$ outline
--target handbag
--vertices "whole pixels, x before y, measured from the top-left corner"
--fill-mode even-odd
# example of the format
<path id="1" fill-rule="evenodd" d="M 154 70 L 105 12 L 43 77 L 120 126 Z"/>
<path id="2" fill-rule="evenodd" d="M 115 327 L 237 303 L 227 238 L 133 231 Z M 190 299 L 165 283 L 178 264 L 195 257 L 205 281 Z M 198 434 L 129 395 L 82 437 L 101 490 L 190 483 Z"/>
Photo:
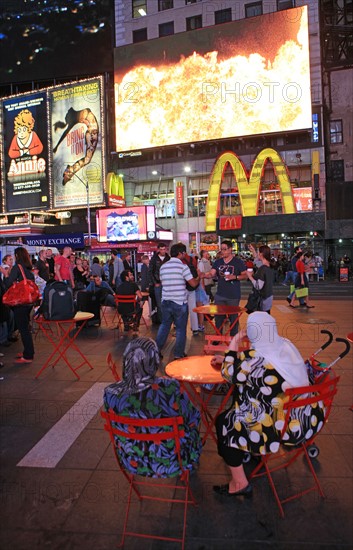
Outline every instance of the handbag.
<path id="1" fill-rule="evenodd" d="M 15 281 L 12 285 L 4 294 L 2 300 L 4 304 L 12 307 L 22 305 L 31 305 L 40 299 L 40 295 L 39 290 L 35 282 L 26 278 L 24 271 L 21 265 L 17 264 L 20 270 L 23 278 L 23 280 L 19 281 Z"/>
<path id="2" fill-rule="evenodd" d="M 301 288 L 296 288 L 295 290 L 295 294 L 297 298 L 307 297 L 309 293 L 308 291 L 308 287 L 303 287 Z"/>
<path id="3" fill-rule="evenodd" d="M 247 304 L 246 302 L 245 308 L 248 314 L 249 314 L 255 311 L 261 311 L 262 309 L 262 305 L 263 299 L 261 293 L 262 292 L 254 287 L 250 293 L 248 297 Z"/>

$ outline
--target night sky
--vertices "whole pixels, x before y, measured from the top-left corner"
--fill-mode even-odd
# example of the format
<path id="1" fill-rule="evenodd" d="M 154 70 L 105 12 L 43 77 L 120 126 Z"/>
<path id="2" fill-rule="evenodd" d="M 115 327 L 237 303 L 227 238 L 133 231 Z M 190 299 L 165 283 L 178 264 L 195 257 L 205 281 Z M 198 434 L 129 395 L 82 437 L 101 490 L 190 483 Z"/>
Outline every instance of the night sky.
<path id="1" fill-rule="evenodd" d="M 6 84 L 38 80 L 45 81 L 49 79 L 93 75 L 113 70 L 112 36 L 113 0 L 0 0 L 0 55 L 1 59 L 0 74 L 0 84 Z"/>

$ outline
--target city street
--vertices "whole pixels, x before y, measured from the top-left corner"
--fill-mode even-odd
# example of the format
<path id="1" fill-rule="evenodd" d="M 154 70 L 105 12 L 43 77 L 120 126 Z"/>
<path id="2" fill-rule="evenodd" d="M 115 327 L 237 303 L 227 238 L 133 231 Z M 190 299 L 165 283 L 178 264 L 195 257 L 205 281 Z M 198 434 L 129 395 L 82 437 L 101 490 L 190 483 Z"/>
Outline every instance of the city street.
<path id="1" fill-rule="evenodd" d="M 128 484 L 117 468 L 107 434 L 103 430 L 103 422 L 99 414 L 104 386 L 113 382 L 113 376 L 106 363 L 106 354 L 111 351 L 119 367 L 128 336 L 120 336 L 112 327 L 110 314 L 107 325 L 85 329 L 79 336 L 77 342 L 94 367 L 82 366 L 78 381 L 64 363 L 48 369 L 36 380 L 35 375 L 48 356 L 50 349 L 40 333 L 35 338 L 36 358 L 31 366 L 16 366 L 11 363 L 15 355 L 22 348 L 18 342 L 3 350 L 5 366 L 1 371 L 1 495 L 2 513 L 1 548 L 20 550 L 49 548 L 53 550 L 72 549 L 101 550 L 115 548 L 121 533 Z M 290 550 L 314 547 L 322 549 L 352 548 L 352 410 L 352 352 L 334 367 L 341 379 L 329 421 L 317 439 L 320 454 L 313 463 L 327 497 L 324 501 L 314 492 L 285 505 L 285 518 L 281 519 L 266 480 L 262 478 L 253 482 L 254 494 L 252 499 L 223 499 L 213 494 L 212 485 L 227 482 L 226 466 L 217 454 L 214 442 L 209 438 L 203 450 L 198 471 L 191 476 L 191 485 L 198 502 L 198 508 L 189 507 L 185 548 L 192 550 L 253 549 L 268 547 Z M 283 298 L 286 288 L 276 286 L 276 298 L 272 312 L 277 320 L 280 334 L 291 338 L 306 358 L 326 340 L 319 332 L 326 328 L 339 338 L 352 331 L 353 317 L 351 286 L 322 282 L 312 284 L 314 309 L 299 308 L 291 311 Z M 134 526 L 148 523 L 169 535 L 180 522 L 179 509 L 167 505 L 135 504 L 133 508 Z M 308 479 L 308 471 L 299 463 L 286 474 L 280 473 L 277 479 L 285 493 L 289 485 L 298 487 Z M 168 549 L 180 548 L 177 544 L 154 541 L 128 539 L 125 548 Z M 187 354 L 191 355 L 202 354 L 204 336 L 195 336 L 188 330 Z M 319 358 L 328 363 L 334 360 L 342 350 L 342 345 L 335 342 Z M 170 336 L 165 347 L 162 368 L 173 358 L 174 337 Z M 156 328 L 142 328 L 140 334 L 156 336 Z M 241 318 L 241 326 L 245 325 L 246 315 Z M 248 471 L 254 466 L 251 462 L 246 467 Z"/>

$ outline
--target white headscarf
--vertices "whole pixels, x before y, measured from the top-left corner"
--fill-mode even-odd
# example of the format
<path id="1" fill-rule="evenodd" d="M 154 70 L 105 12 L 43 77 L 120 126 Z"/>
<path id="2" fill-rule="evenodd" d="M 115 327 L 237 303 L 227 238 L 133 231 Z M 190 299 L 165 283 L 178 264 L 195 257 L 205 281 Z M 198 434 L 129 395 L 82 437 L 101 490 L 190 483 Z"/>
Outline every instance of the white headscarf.
<path id="1" fill-rule="evenodd" d="M 298 350 L 289 340 L 278 335 L 276 320 L 272 316 L 265 312 L 258 311 L 249 315 L 247 323 L 247 335 L 252 345 L 251 347 L 256 350 L 256 356 L 264 358 L 266 362 L 270 363 L 291 387 L 307 386 L 309 383 L 307 372 L 304 362 Z"/>

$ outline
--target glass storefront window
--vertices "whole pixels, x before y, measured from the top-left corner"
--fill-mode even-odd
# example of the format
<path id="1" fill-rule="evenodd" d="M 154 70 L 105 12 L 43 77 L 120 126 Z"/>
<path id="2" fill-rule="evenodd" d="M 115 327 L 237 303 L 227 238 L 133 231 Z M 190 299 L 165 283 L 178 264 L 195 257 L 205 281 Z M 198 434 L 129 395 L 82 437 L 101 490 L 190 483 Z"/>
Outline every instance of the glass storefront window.
<path id="1" fill-rule="evenodd" d="M 135 186 L 134 205 L 139 205 L 143 204 L 148 205 L 154 205 L 155 207 L 156 218 L 164 218 L 175 217 L 175 204 L 173 180 L 163 180 L 157 182 L 138 184 Z"/>
<path id="2" fill-rule="evenodd" d="M 189 194 L 188 199 L 188 216 L 191 217 L 200 217 L 205 216 L 206 212 L 207 196 L 207 194 L 203 195 L 191 196 Z"/>

